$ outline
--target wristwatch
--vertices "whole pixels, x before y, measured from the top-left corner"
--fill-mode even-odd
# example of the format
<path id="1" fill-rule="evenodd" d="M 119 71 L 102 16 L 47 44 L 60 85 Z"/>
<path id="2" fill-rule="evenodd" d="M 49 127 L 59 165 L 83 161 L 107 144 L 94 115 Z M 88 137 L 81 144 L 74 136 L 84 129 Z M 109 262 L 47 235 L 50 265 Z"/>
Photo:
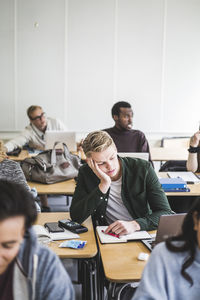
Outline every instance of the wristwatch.
<path id="1" fill-rule="evenodd" d="M 188 150 L 190 154 L 191 153 L 196 153 L 200 152 L 200 147 L 194 147 L 190 146 Z"/>

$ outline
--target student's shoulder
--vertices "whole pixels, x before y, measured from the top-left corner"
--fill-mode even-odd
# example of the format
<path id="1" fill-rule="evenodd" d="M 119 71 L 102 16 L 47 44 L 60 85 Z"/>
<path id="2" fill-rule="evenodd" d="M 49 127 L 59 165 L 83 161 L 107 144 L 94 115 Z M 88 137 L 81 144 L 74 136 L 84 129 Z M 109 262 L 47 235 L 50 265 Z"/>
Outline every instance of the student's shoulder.
<path id="1" fill-rule="evenodd" d="M 80 173 L 83 174 L 81 173 L 86 174 L 95 174 L 93 172 L 86 162 L 79 168 L 79 173 Z"/>
<path id="2" fill-rule="evenodd" d="M 128 167 L 143 168 L 145 169 L 150 167 L 151 166 L 150 162 L 143 159 L 130 157 L 123 157 L 123 158 L 121 157 L 122 164 Z"/>
<path id="3" fill-rule="evenodd" d="M 144 131 L 143 133 L 141 130 L 135 129 L 131 129 L 131 133 L 134 135 L 136 135 L 142 138 L 145 137 Z"/>
<path id="4" fill-rule="evenodd" d="M 170 261 L 174 260 L 178 261 L 178 260 L 182 261 L 187 254 L 187 251 L 182 252 L 180 251 L 170 251 L 167 246 L 165 241 L 160 243 L 155 246 L 152 252 L 152 255 L 158 258 L 158 257 L 162 258 L 165 261 L 170 260 Z M 183 245 L 183 242 L 181 241 L 173 241 L 172 244 L 178 248 Z"/>
<path id="5" fill-rule="evenodd" d="M 5 171 L 5 169 L 9 170 L 9 169 L 13 171 L 17 170 L 22 171 L 20 166 L 18 162 L 17 164 L 17 162 L 10 159 L 4 159 L 0 164 L 0 169 L 4 169 Z"/>

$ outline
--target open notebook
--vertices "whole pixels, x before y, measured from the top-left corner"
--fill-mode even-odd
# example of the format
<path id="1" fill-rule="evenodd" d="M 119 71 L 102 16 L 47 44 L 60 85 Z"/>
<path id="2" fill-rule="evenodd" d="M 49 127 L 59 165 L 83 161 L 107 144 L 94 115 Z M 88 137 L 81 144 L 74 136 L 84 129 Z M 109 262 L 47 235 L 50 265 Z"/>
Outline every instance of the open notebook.
<path id="1" fill-rule="evenodd" d="M 97 226 L 96 229 L 97 232 L 101 243 L 121 243 L 126 242 L 130 240 L 136 240 L 147 239 L 151 238 L 151 237 L 147 231 L 137 231 L 131 234 L 120 236 L 122 237 L 115 237 L 104 233 L 102 230 L 105 231 L 108 226 Z"/>
<path id="2" fill-rule="evenodd" d="M 79 235 L 71 232 L 71 231 L 65 229 L 64 232 L 57 232 L 53 233 L 48 231 L 44 226 L 40 225 L 33 225 L 33 228 L 37 236 L 39 242 L 47 242 L 53 240 L 53 241 L 60 240 L 65 240 L 70 239 L 79 238 Z"/>

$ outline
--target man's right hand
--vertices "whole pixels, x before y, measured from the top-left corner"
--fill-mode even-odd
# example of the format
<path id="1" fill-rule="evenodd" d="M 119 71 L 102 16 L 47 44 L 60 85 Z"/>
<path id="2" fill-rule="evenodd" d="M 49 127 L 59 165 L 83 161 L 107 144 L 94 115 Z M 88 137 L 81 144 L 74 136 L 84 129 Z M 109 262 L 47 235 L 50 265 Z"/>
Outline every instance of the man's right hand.
<path id="1" fill-rule="evenodd" d="M 197 132 L 191 137 L 190 142 L 190 146 L 194 147 L 198 147 L 200 140 L 200 131 Z"/>
<path id="2" fill-rule="evenodd" d="M 99 189 L 103 192 L 101 193 L 106 193 L 108 190 L 110 186 L 111 182 L 111 178 L 101 170 L 96 162 L 90 158 L 86 158 L 88 159 L 86 160 L 89 166 L 95 174 L 100 180 Z"/>

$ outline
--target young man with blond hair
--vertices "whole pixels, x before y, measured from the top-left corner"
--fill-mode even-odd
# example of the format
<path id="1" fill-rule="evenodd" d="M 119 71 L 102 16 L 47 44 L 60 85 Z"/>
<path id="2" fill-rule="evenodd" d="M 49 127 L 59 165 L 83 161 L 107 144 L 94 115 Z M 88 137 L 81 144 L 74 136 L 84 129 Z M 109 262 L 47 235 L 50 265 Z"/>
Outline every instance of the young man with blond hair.
<path id="1" fill-rule="evenodd" d="M 168 201 L 163 191 L 156 175 L 150 163 L 144 160 L 129 157 L 121 158 L 117 155 L 117 149 L 112 139 L 109 134 L 103 131 L 96 131 L 89 134 L 83 142 L 83 149 L 87 158 L 87 164 L 83 165 L 79 171 L 78 180 L 71 206 L 70 211 L 72 219 L 81 223 L 89 216 L 92 215 L 98 225 L 109 225 L 107 231 L 111 231 L 120 235 L 131 233 L 137 230 L 152 230 L 157 228 L 160 215 L 167 214 L 172 214 Z"/>

